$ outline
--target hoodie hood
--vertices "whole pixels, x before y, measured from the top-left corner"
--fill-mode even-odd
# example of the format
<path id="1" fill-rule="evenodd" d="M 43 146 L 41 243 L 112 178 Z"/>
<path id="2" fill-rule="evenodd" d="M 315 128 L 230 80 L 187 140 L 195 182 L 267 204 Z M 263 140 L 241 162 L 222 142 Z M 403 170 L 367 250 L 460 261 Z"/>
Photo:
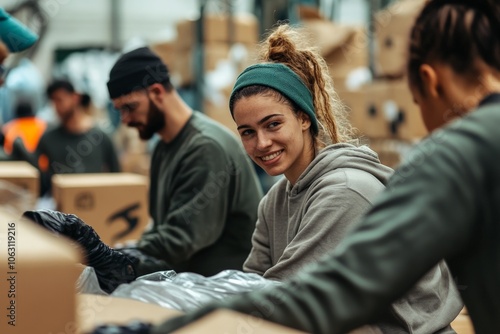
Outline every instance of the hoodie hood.
<path id="1" fill-rule="evenodd" d="M 303 190 L 308 188 L 312 183 L 323 175 L 331 172 L 336 169 L 343 168 L 357 169 L 369 173 L 378 179 L 382 183 L 386 185 L 388 179 L 393 173 L 392 169 L 382 164 L 379 159 L 377 154 L 367 146 L 355 146 L 351 144 L 343 143 L 328 146 L 322 150 L 320 152 L 301 175 L 294 186 L 292 187 L 290 183 L 287 184 L 287 190 L 294 194 L 298 194 Z"/>

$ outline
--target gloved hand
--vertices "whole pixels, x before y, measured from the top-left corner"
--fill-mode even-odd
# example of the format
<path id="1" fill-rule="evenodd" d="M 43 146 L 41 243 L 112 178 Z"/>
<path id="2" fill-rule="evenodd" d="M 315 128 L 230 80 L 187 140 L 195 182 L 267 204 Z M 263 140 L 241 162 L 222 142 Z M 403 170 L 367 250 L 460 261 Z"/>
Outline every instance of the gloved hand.
<path id="1" fill-rule="evenodd" d="M 97 327 L 91 334 L 150 334 L 151 325 L 139 322 L 135 322 L 125 326 L 107 325 Z"/>
<path id="2" fill-rule="evenodd" d="M 65 236 L 71 239 L 84 249 L 87 262 L 86 264 L 94 268 L 101 287 L 105 292 L 110 293 L 120 284 L 132 282 L 136 277 L 135 267 L 138 263 L 138 259 L 130 255 L 126 255 L 109 247 L 100 240 L 100 238 L 93 228 L 74 215 L 51 210 L 36 210 L 32 211 L 26 211 L 22 216 L 29 219 L 51 231 Z"/>

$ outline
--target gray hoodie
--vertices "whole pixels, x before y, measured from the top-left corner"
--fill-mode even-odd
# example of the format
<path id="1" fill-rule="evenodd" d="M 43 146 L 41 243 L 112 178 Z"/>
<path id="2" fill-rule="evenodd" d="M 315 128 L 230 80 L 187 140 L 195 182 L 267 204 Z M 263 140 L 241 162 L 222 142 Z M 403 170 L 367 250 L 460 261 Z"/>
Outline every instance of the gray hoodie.
<path id="1" fill-rule="evenodd" d="M 384 188 L 387 180 L 392 173 L 391 169 L 381 164 L 375 152 L 364 146 L 358 147 L 347 144 L 336 144 L 327 147 L 321 151 L 305 170 L 293 186 L 284 178 L 274 185 L 260 203 L 256 227 L 252 239 L 252 250 L 244 265 L 244 271 L 259 274 L 269 279 L 283 280 L 297 273 L 306 265 L 313 265 L 324 255 L 334 249 L 356 222 L 371 206 L 373 201 Z M 461 310 L 462 303 L 447 267 L 442 263 L 426 275 L 409 294 L 392 305 L 392 309 L 381 317 L 381 322 L 376 326 L 385 333 L 434 333 L 447 326 Z M 426 332 L 416 331 L 416 328 L 425 328 Z M 454 333 L 450 329 L 439 333 Z"/>

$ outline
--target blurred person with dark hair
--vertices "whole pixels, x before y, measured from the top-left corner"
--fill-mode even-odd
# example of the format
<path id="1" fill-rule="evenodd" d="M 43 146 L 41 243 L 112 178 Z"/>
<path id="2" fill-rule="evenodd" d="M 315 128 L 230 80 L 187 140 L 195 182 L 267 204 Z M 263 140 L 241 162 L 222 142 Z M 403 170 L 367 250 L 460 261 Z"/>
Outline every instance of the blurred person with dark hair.
<path id="1" fill-rule="evenodd" d="M 31 102 L 21 101 L 16 105 L 14 119 L 3 125 L 2 130 L 5 138 L 4 145 L 4 149 L 7 154 L 11 154 L 13 149 L 13 144 L 16 138 L 21 138 L 23 144 L 27 151 L 31 153 L 34 153 L 40 139 L 47 127 L 46 121 L 36 117 Z"/>
<path id="2" fill-rule="evenodd" d="M 41 183 L 41 196 L 50 193 L 51 176 L 55 174 L 82 173 L 121 172 L 116 150 L 112 141 L 108 134 L 98 127 L 89 111 L 90 99 L 88 95 L 78 93 L 70 82 L 65 80 L 56 80 L 47 87 L 47 95 L 53 105 L 60 122 L 55 128 L 47 130 L 40 139 L 36 152 L 38 169 L 42 172 Z"/>

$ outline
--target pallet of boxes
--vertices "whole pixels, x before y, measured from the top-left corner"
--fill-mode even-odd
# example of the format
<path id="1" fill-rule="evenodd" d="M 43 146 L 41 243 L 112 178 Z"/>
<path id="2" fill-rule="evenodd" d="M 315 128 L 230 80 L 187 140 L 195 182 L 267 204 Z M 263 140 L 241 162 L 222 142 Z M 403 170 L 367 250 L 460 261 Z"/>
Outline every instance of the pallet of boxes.
<path id="1" fill-rule="evenodd" d="M 230 16 L 226 14 L 214 13 L 206 13 L 203 18 L 203 38 L 200 44 L 196 43 L 199 38 L 197 28 L 198 20 L 183 20 L 177 23 L 177 38 L 173 46 L 174 57 L 171 76 L 176 86 L 180 87 L 193 85 L 197 79 L 195 72 L 195 63 L 201 51 L 203 58 L 203 73 L 205 85 L 204 92 L 205 98 L 203 102 L 204 113 L 227 127 L 236 133 L 236 127 L 229 113 L 228 102 L 229 96 L 237 76 L 245 68 L 254 62 L 256 46 L 259 39 L 259 27 L 257 19 L 252 13 L 236 13 Z"/>

